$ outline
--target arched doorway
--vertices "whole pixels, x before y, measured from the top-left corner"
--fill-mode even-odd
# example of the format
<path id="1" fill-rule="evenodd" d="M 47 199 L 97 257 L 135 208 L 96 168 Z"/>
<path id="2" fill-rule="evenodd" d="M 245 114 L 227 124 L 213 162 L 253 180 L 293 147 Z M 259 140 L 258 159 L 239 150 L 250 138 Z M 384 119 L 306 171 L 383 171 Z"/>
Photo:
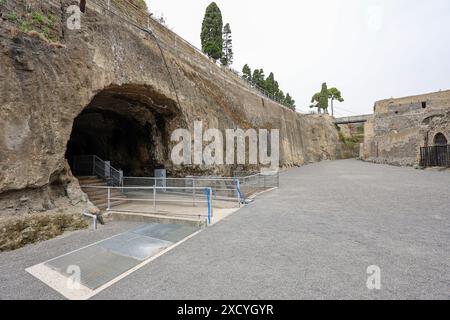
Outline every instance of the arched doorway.
<path id="1" fill-rule="evenodd" d="M 447 139 L 444 134 L 440 133 L 437 133 L 434 138 L 434 145 L 437 146 L 446 146 L 448 143 Z"/>
<path id="2" fill-rule="evenodd" d="M 98 93 L 89 104 L 77 117 L 74 121 L 71 135 L 67 145 L 66 157 L 75 176 L 88 175 L 83 172 L 78 172 L 74 167 L 74 159 L 80 156 L 96 156 L 103 160 L 110 162 L 110 165 L 117 169 L 122 170 L 125 175 L 132 176 L 153 176 L 155 169 L 163 168 L 168 159 L 169 152 L 170 134 L 169 130 L 179 121 L 179 111 L 175 102 L 168 98 L 158 93 L 150 87 L 139 85 L 125 85 L 121 86 L 111 86 Z"/>
<path id="3" fill-rule="evenodd" d="M 448 141 L 444 134 L 440 133 L 437 133 L 434 138 L 433 143 L 434 141 L 434 145 L 432 148 L 432 155 L 435 159 L 434 163 L 435 163 L 436 166 L 443 167 L 450 167 L 450 146 L 448 145 Z"/>

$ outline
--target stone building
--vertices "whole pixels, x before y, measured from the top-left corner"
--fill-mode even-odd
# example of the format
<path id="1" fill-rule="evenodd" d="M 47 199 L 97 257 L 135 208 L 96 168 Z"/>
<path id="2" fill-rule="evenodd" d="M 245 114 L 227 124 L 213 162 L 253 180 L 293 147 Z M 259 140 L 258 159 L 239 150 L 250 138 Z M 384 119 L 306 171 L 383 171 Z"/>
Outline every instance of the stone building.
<path id="1" fill-rule="evenodd" d="M 381 163 L 412 166 L 420 163 L 420 147 L 448 144 L 450 140 L 450 90 L 395 99 L 382 100 L 375 103 L 374 114 L 365 124 L 365 137 L 361 152 L 361 157 L 366 160 Z"/>

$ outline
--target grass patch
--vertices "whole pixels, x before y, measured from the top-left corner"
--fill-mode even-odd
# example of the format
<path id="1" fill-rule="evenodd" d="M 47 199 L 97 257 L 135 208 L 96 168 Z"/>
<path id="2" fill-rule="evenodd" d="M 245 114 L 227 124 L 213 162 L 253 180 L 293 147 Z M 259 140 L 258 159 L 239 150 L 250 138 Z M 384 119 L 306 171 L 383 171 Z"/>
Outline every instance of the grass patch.
<path id="1" fill-rule="evenodd" d="M 33 11 L 20 16 L 13 12 L 6 15 L 6 19 L 11 23 L 17 26 L 20 31 L 28 34 L 33 31 L 35 31 L 43 36 L 38 37 L 49 42 L 54 42 L 58 40 L 52 31 L 56 23 L 56 19 L 54 15 L 50 14 L 44 14 L 39 11 Z M 35 33 L 31 35 L 36 36 Z"/>
<path id="2" fill-rule="evenodd" d="M 13 12 L 14 13 L 10 13 L 6 15 L 6 19 L 10 22 L 13 23 L 17 23 L 18 19 L 17 14 Z"/>

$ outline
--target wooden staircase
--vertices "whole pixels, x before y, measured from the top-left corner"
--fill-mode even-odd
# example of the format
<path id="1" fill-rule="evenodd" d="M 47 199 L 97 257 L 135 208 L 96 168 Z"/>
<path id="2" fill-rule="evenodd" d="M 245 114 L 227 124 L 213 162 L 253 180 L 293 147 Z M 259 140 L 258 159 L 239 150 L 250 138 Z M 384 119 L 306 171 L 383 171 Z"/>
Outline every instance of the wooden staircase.
<path id="1" fill-rule="evenodd" d="M 77 178 L 79 181 L 82 190 L 88 195 L 89 199 L 95 206 L 101 210 L 106 210 L 108 207 L 108 189 L 104 187 L 108 187 L 107 182 L 101 179 L 96 176 L 82 176 Z M 124 198 L 124 194 L 120 190 L 116 189 L 111 189 L 111 198 Z M 127 202 L 126 200 L 111 200 L 110 205 L 111 208 Z M 90 188 L 92 187 L 100 187 L 98 188 Z"/>

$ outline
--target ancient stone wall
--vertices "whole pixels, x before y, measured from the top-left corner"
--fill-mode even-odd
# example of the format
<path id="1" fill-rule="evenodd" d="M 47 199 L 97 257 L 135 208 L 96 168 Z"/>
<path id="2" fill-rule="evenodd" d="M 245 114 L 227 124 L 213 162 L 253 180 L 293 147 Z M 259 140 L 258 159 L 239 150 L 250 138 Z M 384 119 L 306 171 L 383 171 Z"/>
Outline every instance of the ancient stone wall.
<path id="1" fill-rule="evenodd" d="M 346 124 L 338 124 L 339 137 L 341 143 L 339 147 L 340 152 L 339 152 L 341 160 L 342 159 L 359 158 L 361 145 L 364 139 L 364 123 L 350 123 Z"/>
<path id="2" fill-rule="evenodd" d="M 187 173 L 230 174 L 236 167 L 218 166 L 205 169 L 192 167 L 174 167 L 168 158 L 171 147 L 170 134 L 176 128 L 192 129 L 195 121 L 202 120 L 205 128 L 232 129 L 239 128 L 280 129 L 280 166 L 294 166 L 326 159 L 333 159 L 337 157 L 338 134 L 332 118 L 328 116 L 307 116 L 296 113 L 262 96 L 232 72 L 218 66 L 175 34 L 152 19 L 143 20 L 142 16 L 137 20 L 152 30 L 153 35 L 107 11 L 89 0 L 86 13 L 82 15 L 81 31 L 66 29 L 68 6 L 78 2 L 66 0 L 38 1 L 32 9 L 47 17 L 43 23 L 34 22 L 29 29 L 20 28 L 32 14 L 22 1 L 7 0 L 2 8 L 0 30 L 0 212 L 15 213 L 41 211 L 64 206 L 60 199 L 67 199 L 67 205 L 79 204 L 86 200 L 79 192 L 77 181 L 72 178 L 65 157 L 75 119 L 83 112 L 115 112 L 147 126 L 154 142 L 155 153 L 143 153 L 156 163 L 164 166 L 174 175 Z"/>
<path id="3" fill-rule="evenodd" d="M 450 141 L 450 90 L 433 93 L 396 99 L 391 99 L 380 101 L 375 104 L 375 112 L 373 118 L 366 123 L 365 129 L 366 135 L 363 150 L 363 158 L 367 160 L 382 163 L 411 166 L 420 163 L 420 147 L 428 146 L 432 146 L 434 138 L 437 133 L 442 133 L 447 137 L 447 141 Z"/>

